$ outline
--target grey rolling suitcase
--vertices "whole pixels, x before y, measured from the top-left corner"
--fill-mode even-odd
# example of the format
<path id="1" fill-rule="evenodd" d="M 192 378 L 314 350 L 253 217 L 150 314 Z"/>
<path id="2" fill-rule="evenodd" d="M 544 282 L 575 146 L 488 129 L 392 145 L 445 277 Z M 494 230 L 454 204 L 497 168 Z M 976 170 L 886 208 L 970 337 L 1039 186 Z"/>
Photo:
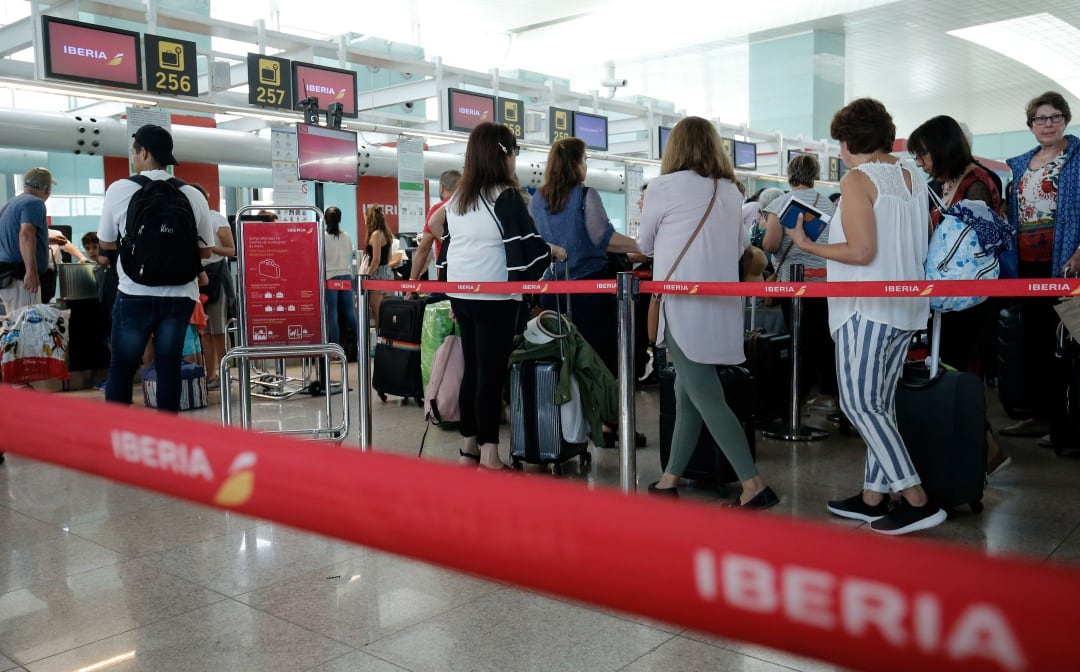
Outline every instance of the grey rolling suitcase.
<path id="1" fill-rule="evenodd" d="M 559 378 L 560 362 L 545 360 L 532 360 L 513 363 L 510 372 L 510 403 L 511 445 L 510 454 L 513 468 L 520 469 L 522 463 L 549 465 L 555 474 L 561 474 L 561 463 L 578 456 L 582 465 L 590 464 L 591 456 L 587 449 L 588 443 L 568 443 L 563 438 L 561 414 L 559 407 L 555 402 L 555 394 Z"/>

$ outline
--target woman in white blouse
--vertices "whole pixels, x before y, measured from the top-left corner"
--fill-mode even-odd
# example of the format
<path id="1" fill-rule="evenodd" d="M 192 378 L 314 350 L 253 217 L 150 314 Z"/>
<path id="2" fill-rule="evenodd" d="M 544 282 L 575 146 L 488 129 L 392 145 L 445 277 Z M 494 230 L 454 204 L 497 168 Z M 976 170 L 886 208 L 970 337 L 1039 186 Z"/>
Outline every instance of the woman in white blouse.
<path id="1" fill-rule="evenodd" d="M 834 515 L 869 522 L 872 530 L 886 534 L 903 534 L 936 526 L 946 519 L 946 513 L 927 498 L 897 427 L 894 399 L 912 333 L 925 327 L 929 314 L 929 298 L 829 298 L 829 326 L 836 344 L 837 371 L 842 409 L 868 445 L 863 491 L 845 500 L 829 501 L 828 508 Z M 928 245 L 929 220 L 927 184 L 913 175 L 914 166 L 907 166 L 891 155 L 896 130 L 890 114 L 878 100 L 857 99 L 836 113 L 831 124 L 831 136 L 840 142 L 840 154 L 850 170 L 841 181 L 841 204 L 831 224 L 829 244 L 811 242 L 800 225 L 788 232 L 795 245 L 807 252 L 826 259 L 829 281 L 922 280 Z M 902 495 L 897 505 L 889 508 L 889 491 Z"/>
<path id="2" fill-rule="evenodd" d="M 742 253 L 742 194 L 735 181 L 733 163 L 723 151 L 719 134 L 708 120 L 690 116 L 675 124 L 666 146 L 660 176 L 650 182 L 637 240 L 643 253 L 654 257 L 654 278 L 680 282 L 738 282 L 738 261 Z M 715 369 L 718 364 L 738 365 L 744 361 L 742 300 L 738 297 L 666 295 L 661 302 L 657 345 L 666 347 L 678 373 L 675 381 L 676 417 L 669 461 L 661 479 L 649 486 L 649 493 L 676 495 L 678 482 L 693 454 L 703 421 L 742 483 L 743 491 L 735 506 L 766 509 L 780 501 L 759 475 L 739 420 L 726 403 L 723 387 Z"/>

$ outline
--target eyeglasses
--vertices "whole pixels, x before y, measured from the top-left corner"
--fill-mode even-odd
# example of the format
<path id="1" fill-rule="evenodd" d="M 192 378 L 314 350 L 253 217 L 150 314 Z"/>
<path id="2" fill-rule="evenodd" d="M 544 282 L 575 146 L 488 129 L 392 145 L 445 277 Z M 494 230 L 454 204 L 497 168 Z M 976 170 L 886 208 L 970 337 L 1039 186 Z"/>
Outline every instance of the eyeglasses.
<path id="1" fill-rule="evenodd" d="M 501 143 L 498 144 L 501 150 L 508 156 L 512 154 L 515 156 L 519 156 L 520 152 L 520 147 L 516 145 L 508 149 L 508 148 Z"/>
<path id="2" fill-rule="evenodd" d="M 1066 116 L 1062 113 L 1057 113 L 1049 116 L 1035 116 L 1031 118 L 1031 122 L 1035 125 L 1042 126 L 1048 124 L 1055 124 L 1062 123 Z"/>

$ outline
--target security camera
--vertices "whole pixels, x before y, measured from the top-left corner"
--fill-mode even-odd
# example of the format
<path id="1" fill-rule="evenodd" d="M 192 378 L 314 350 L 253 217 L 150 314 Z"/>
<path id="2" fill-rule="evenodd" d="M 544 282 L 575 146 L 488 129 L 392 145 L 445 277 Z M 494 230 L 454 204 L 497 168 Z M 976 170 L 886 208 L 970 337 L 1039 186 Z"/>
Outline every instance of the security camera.
<path id="1" fill-rule="evenodd" d="M 601 82 L 602 85 L 606 87 L 611 87 L 615 88 L 620 87 L 624 87 L 628 85 L 628 79 L 603 79 Z"/>

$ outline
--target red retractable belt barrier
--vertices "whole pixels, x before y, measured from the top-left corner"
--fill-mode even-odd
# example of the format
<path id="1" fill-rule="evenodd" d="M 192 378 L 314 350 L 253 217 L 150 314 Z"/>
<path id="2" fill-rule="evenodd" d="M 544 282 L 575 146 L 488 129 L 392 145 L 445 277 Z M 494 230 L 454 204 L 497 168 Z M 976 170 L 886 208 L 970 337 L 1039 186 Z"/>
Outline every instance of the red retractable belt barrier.
<path id="1" fill-rule="evenodd" d="M 444 566 L 686 626 L 867 670 L 1059 670 L 1076 668 L 1075 618 L 1080 598 L 1080 570 L 1051 564 L 990 557 L 967 550 L 916 540 L 899 540 L 761 513 L 722 510 L 714 506 L 631 497 L 544 478 L 476 470 L 220 427 L 165 414 L 58 396 L 49 397 L 50 410 L 65 423 L 41 422 L 41 393 L 0 387 L 0 433 L 12 452 L 198 502 L 222 507 Z M 100 431 L 72 440 L 69 426 L 96 426 Z"/>
<path id="2" fill-rule="evenodd" d="M 905 298 L 936 296 L 1061 297 L 1080 295 L 1080 278 L 1043 279 L 914 281 L 836 282 L 782 283 L 641 281 L 638 288 L 644 293 L 713 296 L 801 297 L 806 298 L 840 297 Z M 531 293 L 616 293 L 617 280 L 544 281 L 530 282 L 477 282 L 389 281 L 363 280 L 362 287 L 368 290 L 435 293 Z"/>

